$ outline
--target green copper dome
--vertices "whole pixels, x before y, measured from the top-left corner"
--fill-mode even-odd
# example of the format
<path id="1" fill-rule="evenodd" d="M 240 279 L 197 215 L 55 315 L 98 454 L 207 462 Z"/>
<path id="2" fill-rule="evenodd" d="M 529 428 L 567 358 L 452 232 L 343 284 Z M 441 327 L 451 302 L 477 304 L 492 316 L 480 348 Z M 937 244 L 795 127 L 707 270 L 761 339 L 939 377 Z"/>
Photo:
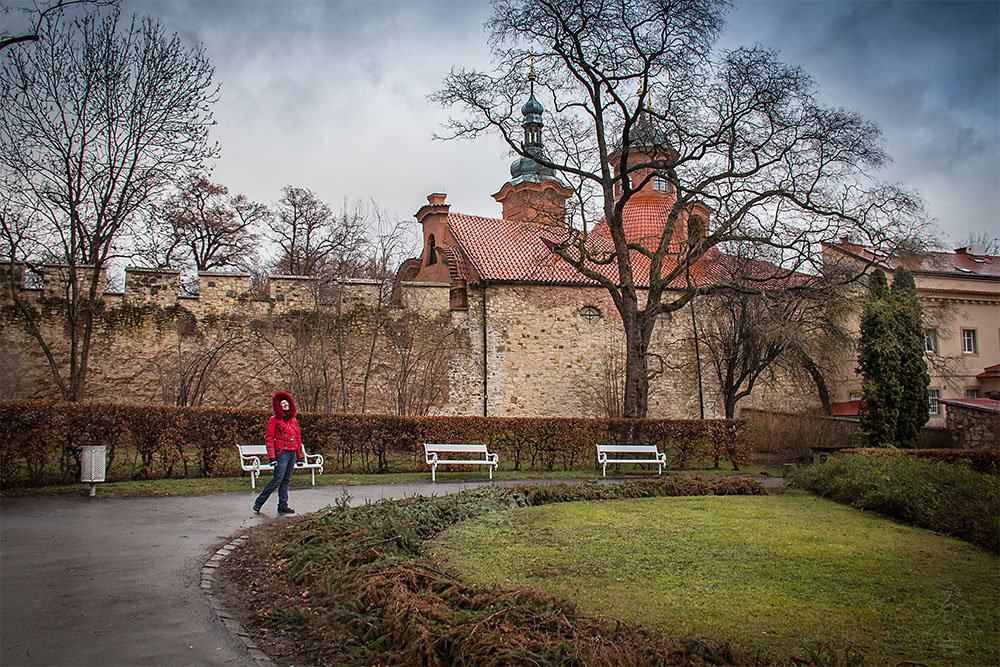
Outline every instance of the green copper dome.
<path id="1" fill-rule="evenodd" d="M 541 117 L 544 110 L 543 106 L 539 103 L 532 92 L 527 101 L 522 107 L 521 112 L 525 118 L 524 122 L 527 123 L 532 122 L 540 124 L 542 122 Z"/>

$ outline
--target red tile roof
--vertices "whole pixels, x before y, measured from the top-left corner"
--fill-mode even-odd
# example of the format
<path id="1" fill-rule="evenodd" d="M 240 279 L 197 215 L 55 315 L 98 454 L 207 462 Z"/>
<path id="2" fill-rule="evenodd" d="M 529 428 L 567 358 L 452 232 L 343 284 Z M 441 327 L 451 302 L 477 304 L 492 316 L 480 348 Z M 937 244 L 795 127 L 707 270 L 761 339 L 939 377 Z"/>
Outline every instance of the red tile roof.
<path id="1" fill-rule="evenodd" d="M 1000 377 L 1000 364 L 997 364 L 984 368 L 983 372 L 979 373 L 976 377 L 978 379 L 987 379 L 991 378 Z"/>
<path id="2" fill-rule="evenodd" d="M 481 277 L 490 281 L 597 285 L 596 281 L 586 278 L 567 262 L 556 255 L 550 248 L 569 240 L 573 231 L 560 227 L 451 213 L 448 217 L 449 228 L 463 252 Z M 767 262 L 741 259 L 711 248 L 691 268 L 691 284 L 705 285 L 741 277 L 759 280 L 763 288 L 787 284 L 789 280 L 804 281 L 808 276 L 787 271 Z M 626 207 L 627 236 L 633 242 L 658 235 L 665 219 L 668 202 L 664 197 L 635 197 Z M 605 223 L 601 223 L 588 235 L 586 246 L 591 256 L 610 255 L 615 251 Z M 631 257 L 637 287 L 648 287 L 650 260 L 639 252 L 632 252 Z M 668 275 L 677 265 L 678 257 L 687 251 L 686 244 L 674 241 L 670 244 L 661 275 Z M 593 269 L 618 284 L 617 263 L 611 262 L 606 264 L 590 263 Z M 687 285 L 687 278 L 681 275 L 668 286 L 679 290 Z"/>
<path id="3" fill-rule="evenodd" d="M 647 196 L 635 195 L 626 202 L 622 212 L 622 223 L 626 238 L 630 242 L 637 243 L 651 250 L 655 250 L 659 244 L 662 233 L 668 222 L 670 210 L 674 203 L 674 198 L 663 195 Z M 679 220 L 672 233 L 671 245 L 679 245 L 685 241 Z M 610 230 L 606 221 L 602 219 L 593 229 L 593 233 L 611 238 Z"/>
<path id="4" fill-rule="evenodd" d="M 828 246 L 867 262 L 873 261 L 884 268 L 891 270 L 902 267 L 916 274 L 948 275 L 952 277 L 978 277 L 994 279 L 1000 279 L 1000 256 L 969 254 L 966 248 L 957 249 L 953 252 L 901 253 L 897 256 L 888 257 L 875 254 L 870 248 L 855 244 L 842 242 Z"/>
<path id="5" fill-rule="evenodd" d="M 939 399 L 938 403 L 944 404 L 950 406 L 961 407 L 979 411 L 994 413 L 1000 413 L 1000 400 L 981 398 L 977 399 Z"/>

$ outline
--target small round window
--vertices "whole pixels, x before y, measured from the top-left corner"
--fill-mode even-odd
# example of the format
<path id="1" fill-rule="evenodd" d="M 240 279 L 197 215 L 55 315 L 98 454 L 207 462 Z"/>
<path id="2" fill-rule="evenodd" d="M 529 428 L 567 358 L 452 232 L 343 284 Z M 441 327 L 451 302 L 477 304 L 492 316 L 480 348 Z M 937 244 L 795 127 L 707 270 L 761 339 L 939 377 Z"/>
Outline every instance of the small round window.
<path id="1" fill-rule="evenodd" d="M 600 311 L 598 308 L 591 306 L 585 306 L 580 311 L 580 316 L 588 322 L 593 323 L 599 320 L 602 316 Z"/>

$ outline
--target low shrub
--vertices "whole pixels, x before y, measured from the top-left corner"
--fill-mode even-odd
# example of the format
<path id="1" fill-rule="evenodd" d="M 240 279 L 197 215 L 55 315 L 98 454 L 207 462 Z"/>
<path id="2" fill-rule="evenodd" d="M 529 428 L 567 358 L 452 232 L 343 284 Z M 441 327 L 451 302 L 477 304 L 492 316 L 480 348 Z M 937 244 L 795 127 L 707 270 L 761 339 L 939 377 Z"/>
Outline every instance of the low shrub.
<path id="1" fill-rule="evenodd" d="M 594 484 L 480 488 L 445 497 L 384 501 L 355 508 L 343 505 L 323 510 L 291 525 L 274 539 L 256 545 L 256 555 L 236 554 L 233 558 L 252 558 L 252 562 L 227 563 L 223 570 L 250 596 L 251 626 L 266 630 L 266 637 L 285 634 L 296 649 L 294 659 L 313 664 L 668 664 L 740 664 L 744 658 L 726 642 L 657 635 L 624 623 L 585 616 L 570 603 L 523 587 L 512 590 L 473 588 L 437 568 L 436 564 L 421 555 L 425 541 L 452 525 L 481 514 L 530 505 L 576 500 L 716 493 L 765 493 L 757 480 L 681 479 L 669 478 L 612 485 Z"/>
<path id="2" fill-rule="evenodd" d="M 1000 474 L 1000 451 L 992 450 L 968 449 L 944 449 L 940 448 L 926 449 L 893 449 L 858 448 L 841 450 L 844 453 L 913 456 L 935 460 L 940 462 L 966 466 L 977 472 L 995 475 Z"/>
<path id="3" fill-rule="evenodd" d="M 798 469 L 792 476 L 792 483 L 818 494 L 860 509 L 875 511 L 911 524 L 954 536 L 995 551 L 1000 551 L 1000 480 L 996 476 L 983 474 L 966 467 L 909 455 L 899 455 L 893 450 L 867 450 L 864 454 L 842 454 L 831 457 L 821 464 Z"/>
<path id="4" fill-rule="evenodd" d="M 735 470 L 754 461 L 740 421 L 710 420 L 436 417 L 406 417 L 383 415 L 298 414 L 307 451 L 324 455 L 326 470 L 333 472 L 378 472 L 424 470 L 422 442 L 486 443 L 499 454 L 501 469 L 547 471 L 580 469 L 596 465 L 596 443 L 638 443 L 658 445 L 675 467 L 682 468 L 694 462 L 729 460 Z M 174 477 L 237 475 L 240 471 L 235 445 L 262 443 L 270 411 L 262 410 L 64 403 L 19 400 L 0 403 L 0 484 L 7 486 L 36 486 L 72 483 L 79 474 L 80 448 L 85 445 L 107 446 L 107 480 L 112 481 Z M 390 471 L 390 461 L 400 466 Z"/>

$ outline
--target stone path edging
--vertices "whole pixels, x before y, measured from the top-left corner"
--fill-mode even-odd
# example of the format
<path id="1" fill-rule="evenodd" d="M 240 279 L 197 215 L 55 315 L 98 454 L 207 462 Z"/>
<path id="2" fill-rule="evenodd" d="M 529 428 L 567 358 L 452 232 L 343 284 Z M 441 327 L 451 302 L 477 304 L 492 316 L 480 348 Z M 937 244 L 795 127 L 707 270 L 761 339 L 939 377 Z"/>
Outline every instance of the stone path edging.
<path id="1" fill-rule="evenodd" d="M 214 593 L 214 587 L 216 580 L 216 570 L 224 559 L 248 539 L 248 534 L 242 534 L 217 550 L 201 568 L 200 577 L 200 586 L 204 594 L 208 599 L 215 615 L 226 628 L 231 633 L 244 645 L 254 665 L 261 667 L 276 667 L 275 663 L 257 646 L 244 626 L 235 619 Z"/>

